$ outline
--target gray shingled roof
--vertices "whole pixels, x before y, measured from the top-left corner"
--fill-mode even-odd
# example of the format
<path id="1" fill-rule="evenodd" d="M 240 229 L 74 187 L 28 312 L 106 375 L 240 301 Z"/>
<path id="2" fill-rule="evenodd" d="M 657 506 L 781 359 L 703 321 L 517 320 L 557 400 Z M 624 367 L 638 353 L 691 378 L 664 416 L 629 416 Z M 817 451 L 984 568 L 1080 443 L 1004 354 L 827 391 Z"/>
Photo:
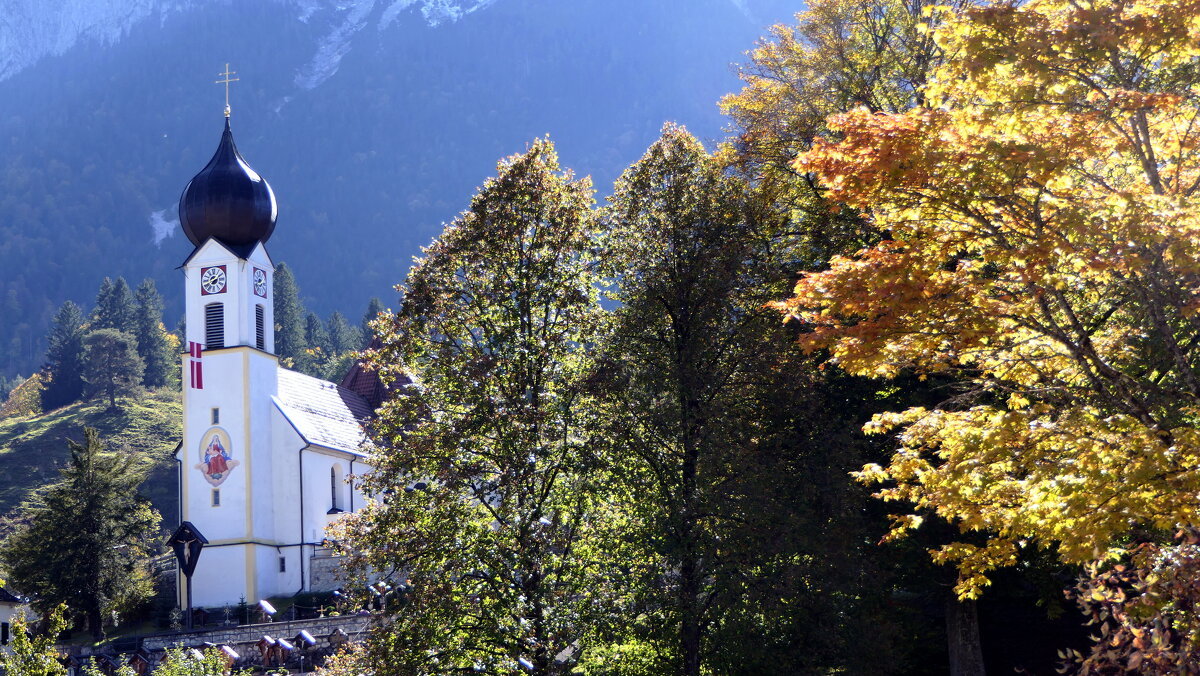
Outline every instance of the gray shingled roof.
<path id="1" fill-rule="evenodd" d="M 333 449 L 363 455 L 362 445 L 366 439 L 362 426 L 372 414 L 371 407 L 360 394 L 336 384 L 283 368 L 278 368 L 278 395 L 275 399 L 277 407 L 308 443 Z"/>

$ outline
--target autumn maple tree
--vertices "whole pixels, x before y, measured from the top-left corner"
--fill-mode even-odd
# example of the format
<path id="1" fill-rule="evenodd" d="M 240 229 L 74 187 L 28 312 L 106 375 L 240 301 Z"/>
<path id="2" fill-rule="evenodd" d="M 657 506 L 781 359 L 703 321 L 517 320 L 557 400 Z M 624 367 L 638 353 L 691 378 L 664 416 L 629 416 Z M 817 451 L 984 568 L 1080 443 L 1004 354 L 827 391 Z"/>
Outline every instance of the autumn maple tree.
<path id="1" fill-rule="evenodd" d="M 818 140 L 794 161 L 796 171 L 815 174 L 828 198 L 867 214 L 884 239 L 852 255 L 832 258 L 827 270 L 805 275 L 781 309 L 804 328 L 800 341 L 852 373 L 887 378 L 913 372 L 959 383 L 941 406 L 878 415 L 868 429 L 895 433 L 900 446 L 887 466 L 867 465 L 858 478 L 883 484 L 878 496 L 914 507 L 895 521 L 897 535 L 934 513 L 977 535 L 936 550 L 935 559 L 959 564 L 959 594 L 973 597 L 987 581 L 987 571 L 1015 561 L 1022 546 L 1051 548 L 1066 562 L 1098 562 L 1122 557 L 1134 536 L 1159 539 L 1200 519 L 1200 369 L 1200 299 L 1199 200 L 1200 2 L 1193 0 L 1036 0 L 987 3 L 946 16 L 931 32 L 945 57 L 923 88 L 922 105 L 897 113 L 860 108 L 829 118 L 834 136 Z"/>
<path id="2" fill-rule="evenodd" d="M 789 217 L 802 242 L 805 261 L 818 266 L 831 256 L 878 241 L 878 232 L 853 209 L 829 209 L 823 189 L 811 174 L 793 166 L 796 154 L 810 148 L 813 139 L 828 135 L 827 117 L 860 106 L 875 112 L 899 113 L 920 104 L 929 73 L 943 55 L 926 27 L 970 0 L 811 0 L 805 10 L 796 14 L 795 25 L 773 25 L 767 38 L 747 54 L 749 61 L 738 69 L 744 88 L 721 99 L 721 108 L 732 120 L 735 133 L 721 148 L 720 157 L 753 179 L 755 192 Z"/>

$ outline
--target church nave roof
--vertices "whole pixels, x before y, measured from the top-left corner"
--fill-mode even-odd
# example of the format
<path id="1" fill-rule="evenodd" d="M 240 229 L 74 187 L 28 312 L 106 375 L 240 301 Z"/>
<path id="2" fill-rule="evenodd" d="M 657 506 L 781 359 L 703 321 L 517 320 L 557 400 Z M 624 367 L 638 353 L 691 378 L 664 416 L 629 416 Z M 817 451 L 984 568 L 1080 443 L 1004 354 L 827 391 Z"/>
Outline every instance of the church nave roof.
<path id="1" fill-rule="evenodd" d="M 364 425 L 374 412 L 366 399 L 358 393 L 330 382 L 287 369 L 278 368 L 278 395 L 276 399 L 277 407 L 305 441 L 311 444 L 359 455 L 365 455 L 362 446 L 366 439 Z"/>

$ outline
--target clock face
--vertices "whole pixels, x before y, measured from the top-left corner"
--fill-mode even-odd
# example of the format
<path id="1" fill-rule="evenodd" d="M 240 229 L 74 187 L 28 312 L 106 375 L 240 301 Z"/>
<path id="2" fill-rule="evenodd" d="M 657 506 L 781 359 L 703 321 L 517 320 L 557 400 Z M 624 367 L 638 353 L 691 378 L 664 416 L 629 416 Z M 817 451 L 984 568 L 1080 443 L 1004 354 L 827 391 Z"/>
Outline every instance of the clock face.
<path id="1" fill-rule="evenodd" d="M 255 295 L 265 298 L 267 297 L 267 276 L 264 270 L 257 268 L 253 268 L 253 291 Z"/>
<path id="2" fill-rule="evenodd" d="M 226 289 L 227 279 L 224 265 L 211 267 L 202 268 L 201 273 L 201 287 L 202 295 L 206 295 L 223 293 Z"/>

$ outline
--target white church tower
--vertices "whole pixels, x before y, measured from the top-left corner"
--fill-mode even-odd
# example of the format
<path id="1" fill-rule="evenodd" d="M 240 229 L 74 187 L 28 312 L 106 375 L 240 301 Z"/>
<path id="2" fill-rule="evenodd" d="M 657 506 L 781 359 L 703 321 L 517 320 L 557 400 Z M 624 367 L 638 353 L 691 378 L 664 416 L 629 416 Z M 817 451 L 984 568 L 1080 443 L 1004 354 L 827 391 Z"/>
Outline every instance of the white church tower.
<path id="1" fill-rule="evenodd" d="M 207 538 L 192 579 L 193 606 L 211 608 L 338 586 L 323 545 L 325 527 L 337 514 L 360 507 L 364 499 L 345 480 L 348 475 L 365 472 L 362 425 L 379 403 L 363 396 L 363 373 L 357 368 L 347 388 L 280 367 L 274 344 L 273 281 L 274 265 L 265 247 L 275 227 L 277 208 L 274 192 L 237 151 L 230 128 L 227 108 L 224 132 L 212 160 L 184 188 L 179 207 L 181 226 L 195 248 L 182 266 L 185 282 L 187 350 L 183 358 L 184 430 L 179 452 L 181 516 Z"/>

